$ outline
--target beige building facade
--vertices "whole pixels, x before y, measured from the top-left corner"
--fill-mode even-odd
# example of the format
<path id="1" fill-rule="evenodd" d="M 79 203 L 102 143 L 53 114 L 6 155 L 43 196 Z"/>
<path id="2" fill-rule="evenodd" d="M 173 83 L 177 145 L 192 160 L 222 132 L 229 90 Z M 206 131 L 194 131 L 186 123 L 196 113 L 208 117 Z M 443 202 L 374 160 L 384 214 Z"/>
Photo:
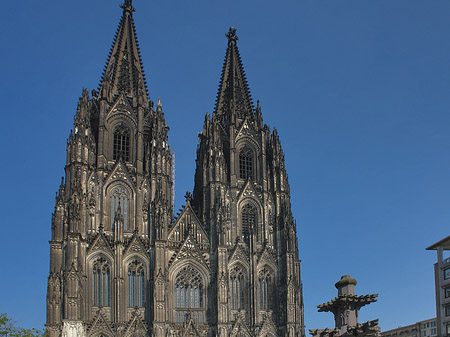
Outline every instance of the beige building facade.
<path id="1" fill-rule="evenodd" d="M 438 337 L 437 326 L 437 319 L 435 318 L 417 322 L 408 326 L 404 326 L 382 332 L 381 333 L 381 337 Z"/>
<path id="2" fill-rule="evenodd" d="M 450 336 L 450 257 L 444 255 L 450 251 L 450 236 L 445 238 L 427 248 L 427 250 L 435 250 L 437 254 L 437 261 L 434 265 L 435 285 L 436 306 L 437 326 L 437 332 L 439 336 Z"/>
<path id="3" fill-rule="evenodd" d="M 283 152 L 277 131 L 263 123 L 261 107 L 253 104 L 238 48 L 236 30 L 232 27 L 227 34 L 226 54 L 214 112 L 205 116 L 203 129 L 199 136 L 193 193 L 187 192 L 185 204 L 180 213 L 174 216 L 173 193 L 174 189 L 173 152 L 169 145 L 168 128 L 160 99 L 156 104 L 149 99 L 133 18 L 134 9 L 130 0 L 121 5 L 123 12 L 98 90 L 84 90 L 77 106 L 73 130 L 68 138 L 65 176 L 58 191 L 53 215 L 47 299 L 47 329 L 50 337 L 70 336 L 114 337 L 251 336 L 272 337 L 279 336 L 304 337 L 302 286 L 296 224 L 291 212 L 290 191 Z"/>

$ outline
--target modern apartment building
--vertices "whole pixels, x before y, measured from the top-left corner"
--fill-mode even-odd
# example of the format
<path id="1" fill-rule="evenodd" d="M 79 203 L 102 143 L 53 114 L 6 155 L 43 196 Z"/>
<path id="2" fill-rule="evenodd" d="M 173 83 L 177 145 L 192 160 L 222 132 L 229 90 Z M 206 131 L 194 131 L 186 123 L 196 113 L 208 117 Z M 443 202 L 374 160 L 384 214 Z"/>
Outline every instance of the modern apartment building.
<path id="1" fill-rule="evenodd" d="M 450 250 L 450 236 L 445 238 L 427 248 L 427 250 L 437 250 L 437 262 L 434 264 L 435 280 L 436 308 L 437 322 L 437 333 L 439 337 L 450 336 L 450 257 L 444 255 L 444 252 Z"/>
<path id="2" fill-rule="evenodd" d="M 438 337 L 437 326 L 437 322 L 436 318 L 426 320 L 422 321 L 406 326 L 398 327 L 399 328 L 389 330 L 381 333 L 381 337 Z"/>

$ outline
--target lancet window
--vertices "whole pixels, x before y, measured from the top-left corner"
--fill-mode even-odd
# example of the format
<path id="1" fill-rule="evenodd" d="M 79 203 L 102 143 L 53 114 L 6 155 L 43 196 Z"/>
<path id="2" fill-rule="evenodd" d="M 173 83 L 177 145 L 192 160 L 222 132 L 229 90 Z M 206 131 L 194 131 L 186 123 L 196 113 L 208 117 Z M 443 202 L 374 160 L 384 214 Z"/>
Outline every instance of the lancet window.
<path id="1" fill-rule="evenodd" d="M 257 220 L 256 215 L 256 209 L 250 204 L 246 204 L 242 209 L 241 223 L 242 229 L 242 238 L 245 243 L 249 244 L 250 238 L 250 233 L 252 229 L 256 228 L 256 224 Z"/>
<path id="2" fill-rule="evenodd" d="M 112 191 L 111 210 L 111 222 L 113 229 L 119 207 L 120 205 L 121 216 L 122 214 L 124 226 L 124 230 L 129 230 L 129 196 L 125 187 L 120 185 L 115 187 Z"/>
<path id="3" fill-rule="evenodd" d="M 244 307 L 245 300 L 244 300 L 247 286 L 245 280 L 245 276 L 241 267 L 236 267 L 231 270 L 230 275 L 230 292 L 231 308 L 235 310 L 246 308 Z"/>
<path id="4" fill-rule="evenodd" d="M 245 180 L 249 179 L 253 179 L 253 152 L 250 148 L 246 147 L 245 147 L 239 151 L 239 173 L 240 178 Z"/>
<path id="5" fill-rule="evenodd" d="M 198 322 L 202 324 L 204 320 L 203 311 L 195 310 L 203 308 L 203 295 L 204 287 L 200 273 L 197 269 L 189 265 L 180 270 L 175 279 L 175 290 L 174 288 L 175 296 L 176 320 L 178 322 L 185 322 L 187 315 L 191 315 Z"/>
<path id="6" fill-rule="evenodd" d="M 270 305 L 271 301 L 271 295 L 272 279 L 272 275 L 268 269 L 264 268 L 258 273 L 259 287 L 259 305 L 261 310 L 267 310 L 271 309 Z"/>
<path id="7" fill-rule="evenodd" d="M 128 307 L 144 307 L 145 299 L 145 271 L 143 264 L 136 260 L 135 260 L 128 265 Z"/>
<path id="8" fill-rule="evenodd" d="M 113 159 L 117 161 L 121 156 L 124 161 L 129 161 L 130 157 L 130 133 L 129 129 L 124 126 L 120 126 L 114 131 L 113 148 Z"/>
<path id="9" fill-rule="evenodd" d="M 110 293 L 111 275 L 110 266 L 108 262 L 103 258 L 99 258 L 94 262 L 93 267 L 93 306 L 110 306 Z"/>

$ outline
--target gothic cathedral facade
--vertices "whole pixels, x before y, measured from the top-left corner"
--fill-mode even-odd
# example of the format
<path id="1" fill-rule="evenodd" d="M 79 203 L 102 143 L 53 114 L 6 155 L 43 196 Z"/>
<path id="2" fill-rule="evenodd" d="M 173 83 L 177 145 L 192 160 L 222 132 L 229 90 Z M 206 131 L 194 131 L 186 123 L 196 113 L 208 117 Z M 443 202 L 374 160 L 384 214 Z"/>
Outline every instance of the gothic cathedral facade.
<path id="1" fill-rule="evenodd" d="M 50 270 L 47 295 L 47 330 L 50 337 L 92 336 L 97 337 L 153 336 L 157 337 L 208 336 L 277 336 L 304 337 L 302 288 L 296 226 L 291 212 L 289 187 L 284 157 L 277 132 L 264 124 L 259 104 L 253 106 L 237 44 L 238 37 L 232 27 L 227 35 L 228 43 L 215 109 L 212 115 L 206 115 L 203 130 L 199 135 L 193 193 L 186 193 L 186 203 L 178 216 L 174 217 L 173 192 L 173 153 L 168 144 L 168 128 L 159 99 L 156 106 L 149 99 L 135 30 L 131 0 L 124 0 L 122 16 L 98 91 L 83 90 L 67 145 L 65 176 L 57 193 L 55 209 L 53 214 L 50 247 Z"/>

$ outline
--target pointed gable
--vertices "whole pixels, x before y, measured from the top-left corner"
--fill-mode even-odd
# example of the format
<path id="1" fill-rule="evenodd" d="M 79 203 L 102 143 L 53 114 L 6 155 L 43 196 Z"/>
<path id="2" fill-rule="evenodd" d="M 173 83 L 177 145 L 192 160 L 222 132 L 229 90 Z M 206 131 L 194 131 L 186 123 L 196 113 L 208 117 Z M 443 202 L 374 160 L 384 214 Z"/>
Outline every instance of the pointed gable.
<path id="1" fill-rule="evenodd" d="M 254 127 L 253 128 L 253 123 L 251 123 L 247 117 L 244 121 L 237 133 L 236 138 L 236 142 L 243 138 L 249 138 L 254 142 L 256 146 L 258 146 L 257 139 L 257 133 Z"/>
<path id="2" fill-rule="evenodd" d="M 131 106 L 129 101 L 127 97 L 122 93 L 116 100 L 115 102 L 109 110 L 109 111 L 106 116 L 106 120 L 109 121 L 120 115 L 124 116 L 136 126 L 137 122 L 136 119 L 136 115 L 134 110 Z"/>
<path id="3" fill-rule="evenodd" d="M 189 318 L 183 330 L 182 337 L 200 337 L 203 335 L 201 334 L 200 334 L 196 326 L 195 321 L 191 318 Z"/>
<path id="4" fill-rule="evenodd" d="M 258 336 L 264 337 L 266 336 L 277 337 L 277 330 L 272 318 L 272 316 L 271 314 L 267 314 L 264 319 L 262 326 L 257 335 Z"/>
<path id="5" fill-rule="evenodd" d="M 242 246 L 243 245 L 238 242 L 237 242 L 234 249 L 230 255 L 228 262 L 230 266 L 233 262 L 239 262 L 244 264 L 248 269 L 249 265 L 249 256 L 247 252 Z"/>
<path id="6" fill-rule="evenodd" d="M 176 262 L 180 260 L 191 259 L 195 260 L 203 265 L 209 270 L 209 264 L 207 261 L 207 259 L 201 252 L 196 241 L 189 234 L 186 239 L 176 254 L 173 255 L 169 262 L 169 268 Z"/>
<path id="7" fill-rule="evenodd" d="M 124 336 L 127 337 L 143 337 L 147 336 L 147 327 L 144 323 L 138 311 L 139 310 L 135 310 L 130 321 L 127 326 Z"/>
<path id="8" fill-rule="evenodd" d="M 113 169 L 109 176 L 107 178 L 105 184 L 106 187 L 114 181 L 119 180 L 127 182 L 131 187 L 135 188 L 133 180 L 129 174 L 127 167 L 121 159 L 119 159 Z"/>
<path id="9" fill-rule="evenodd" d="M 97 251 L 101 251 L 109 254 L 114 257 L 114 253 L 111 246 L 102 230 L 100 230 L 93 242 L 88 248 L 87 252 L 90 253 Z"/>
<path id="10" fill-rule="evenodd" d="M 98 333 L 100 332 L 106 334 L 104 335 L 113 336 L 115 335 L 106 319 L 103 310 L 105 309 L 100 308 L 97 312 L 93 320 L 93 324 L 89 327 L 88 331 L 88 335 L 90 335 L 93 333 Z"/>
<path id="11" fill-rule="evenodd" d="M 135 231 L 132 238 L 130 242 L 127 246 L 124 251 L 124 257 L 127 255 L 137 253 L 144 254 L 142 255 L 148 256 L 147 252 L 144 245 L 141 240 L 138 236 L 136 231 Z"/>
<path id="12" fill-rule="evenodd" d="M 258 193 L 253 182 L 249 180 L 250 181 L 247 181 L 244 187 L 239 194 L 237 199 L 239 203 L 239 201 L 246 198 L 251 198 L 258 202 L 261 207 L 262 205 L 261 199 L 260 197 L 260 193 Z"/>
<path id="13" fill-rule="evenodd" d="M 168 241 L 183 242 L 189 234 L 199 244 L 203 247 L 203 245 L 209 245 L 209 241 L 208 236 L 202 225 L 200 221 L 193 210 L 189 200 L 188 200 L 180 215 L 178 217 L 168 235 Z"/>
<path id="14" fill-rule="evenodd" d="M 276 257 L 274 254 L 273 250 L 266 246 L 265 246 L 262 252 L 259 257 L 258 261 L 258 265 L 261 265 L 268 264 L 274 268 L 276 268 L 277 263 L 276 262 Z"/>
<path id="15" fill-rule="evenodd" d="M 246 336 L 250 337 L 251 335 L 249 330 L 245 321 L 245 318 L 243 313 L 239 313 L 236 317 L 236 321 L 233 325 L 230 336 L 234 337 L 235 336 Z"/>

